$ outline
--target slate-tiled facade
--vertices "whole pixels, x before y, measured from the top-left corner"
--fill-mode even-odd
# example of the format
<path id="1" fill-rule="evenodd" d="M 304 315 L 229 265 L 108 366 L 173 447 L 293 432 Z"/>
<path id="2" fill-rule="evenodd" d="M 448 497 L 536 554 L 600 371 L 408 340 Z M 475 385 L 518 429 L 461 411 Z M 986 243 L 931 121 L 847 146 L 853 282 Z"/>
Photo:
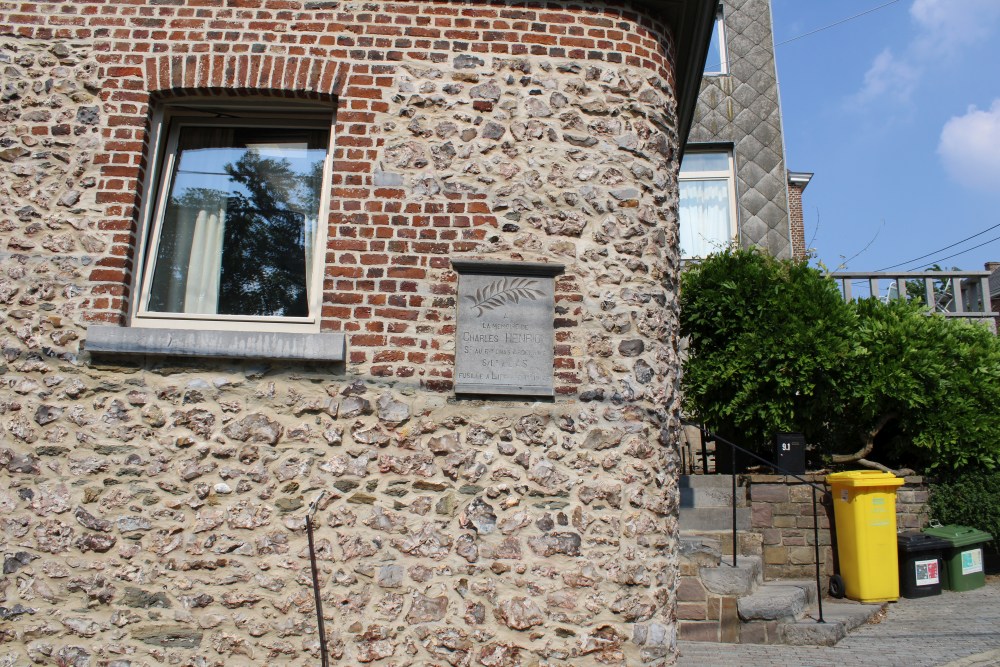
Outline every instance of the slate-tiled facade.
<path id="1" fill-rule="evenodd" d="M 689 148 L 698 144 L 730 144 L 735 154 L 739 237 L 742 246 L 758 245 L 779 258 L 790 258 L 793 252 L 790 225 L 781 113 L 775 60 L 770 5 L 770 0 L 724 0 L 723 7 L 729 74 L 706 75 L 703 80 L 691 132 L 687 144 Z"/>

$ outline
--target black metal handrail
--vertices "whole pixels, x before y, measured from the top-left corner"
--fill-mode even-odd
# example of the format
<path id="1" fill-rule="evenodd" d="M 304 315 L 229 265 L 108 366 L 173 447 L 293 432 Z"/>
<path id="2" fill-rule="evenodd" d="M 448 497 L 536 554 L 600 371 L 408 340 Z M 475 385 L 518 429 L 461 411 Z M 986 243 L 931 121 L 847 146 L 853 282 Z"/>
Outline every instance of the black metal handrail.
<path id="1" fill-rule="evenodd" d="M 708 473 L 706 440 L 710 440 L 727 445 L 732 449 L 732 469 L 731 473 L 732 483 L 732 528 L 733 568 L 737 567 L 738 538 L 736 498 L 736 472 L 737 450 L 768 466 L 784 475 L 792 477 L 811 487 L 812 498 L 815 563 L 815 575 L 819 618 L 817 623 L 824 623 L 822 600 L 823 596 L 821 582 L 817 498 L 817 491 L 825 494 L 827 489 L 801 477 L 741 446 L 710 430 L 702 424 L 682 420 L 682 424 L 693 427 L 698 428 L 702 437 L 701 441 L 704 473 Z"/>

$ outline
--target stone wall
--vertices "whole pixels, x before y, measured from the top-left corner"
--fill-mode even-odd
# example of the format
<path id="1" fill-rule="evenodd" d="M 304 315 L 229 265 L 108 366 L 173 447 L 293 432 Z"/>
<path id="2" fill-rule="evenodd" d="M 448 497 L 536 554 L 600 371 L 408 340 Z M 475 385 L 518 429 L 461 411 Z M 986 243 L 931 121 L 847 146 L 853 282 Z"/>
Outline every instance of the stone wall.
<path id="1" fill-rule="evenodd" d="M 558 665 L 671 663 L 675 655 L 677 387 L 676 119 L 668 33 L 654 18 L 619 3 L 511 3 L 252 0 L 113 2 L 79 0 L 65 3 L 6 2 L 0 15 L 0 64 L 4 69 L 0 120 L 0 309 L 0 384 L 0 541 L 5 559 L 0 588 L 0 664 L 126 665 L 318 664 L 318 642 L 304 523 L 306 506 L 325 490 L 316 518 L 316 546 L 326 625 L 334 664 Z M 149 134 L 156 105 L 183 95 L 246 96 L 265 89 L 272 97 L 326 95 L 338 101 L 322 329 L 347 334 L 348 362 L 326 366 L 162 358 L 89 358 L 84 343 L 90 323 L 129 324 L 144 182 L 151 172 Z M 556 399 L 550 402 L 456 400 L 453 394 L 455 256 L 564 263 L 556 290 Z"/>
<path id="2" fill-rule="evenodd" d="M 785 476 L 767 475 L 749 475 L 747 488 L 751 509 L 751 526 L 762 535 L 764 572 L 765 579 L 811 579 L 815 577 L 816 539 L 813 528 L 812 487 Z M 904 485 L 896 491 L 897 526 L 898 530 L 919 530 L 926 526 L 929 517 L 927 508 L 928 492 L 922 477 L 907 477 Z M 830 494 L 817 492 L 821 575 L 825 579 L 835 573 L 834 544 L 831 529 L 834 519 Z M 807 475 L 802 478 L 826 488 L 826 475 Z"/>

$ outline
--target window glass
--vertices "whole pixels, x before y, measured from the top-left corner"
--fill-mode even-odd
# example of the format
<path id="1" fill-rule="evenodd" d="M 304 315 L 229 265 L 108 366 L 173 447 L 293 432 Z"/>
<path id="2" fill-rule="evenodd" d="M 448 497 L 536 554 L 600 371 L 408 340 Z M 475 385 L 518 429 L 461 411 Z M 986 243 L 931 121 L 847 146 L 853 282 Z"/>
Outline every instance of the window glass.
<path id="1" fill-rule="evenodd" d="M 683 257 L 702 257 L 725 248 L 732 241 L 729 183 L 725 180 L 695 180 L 680 182 L 680 242 Z"/>
<path id="2" fill-rule="evenodd" d="M 714 171 L 728 173 L 729 169 L 729 157 L 728 153 L 722 152 L 686 152 L 683 158 L 680 170 L 682 174 L 693 172 L 703 172 Z"/>
<path id="3" fill-rule="evenodd" d="M 679 228 L 681 255 L 685 258 L 702 257 L 721 250 L 730 244 L 735 237 L 735 191 L 730 152 L 701 152 L 687 151 L 683 159 L 679 183 Z"/>
<path id="4" fill-rule="evenodd" d="M 321 204 L 322 185 L 329 138 L 328 130 L 222 125 L 179 124 L 172 130 L 169 174 L 165 174 L 166 192 L 161 198 L 153 241 L 153 258 L 146 307 L 147 312 L 255 317 L 307 317 L 310 313 L 310 289 Z"/>
<path id="5" fill-rule="evenodd" d="M 720 5 L 717 10 L 707 57 L 706 60 L 704 74 L 724 74 L 728 72 L 727 51 L 725 41 L 725 31 L 722 6 Z"/>

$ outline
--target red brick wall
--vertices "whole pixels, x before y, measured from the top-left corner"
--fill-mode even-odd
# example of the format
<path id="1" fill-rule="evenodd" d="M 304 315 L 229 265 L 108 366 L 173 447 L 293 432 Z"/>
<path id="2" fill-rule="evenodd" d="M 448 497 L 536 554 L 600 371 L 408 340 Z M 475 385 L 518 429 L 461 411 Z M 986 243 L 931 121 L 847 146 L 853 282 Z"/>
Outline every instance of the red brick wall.
<path id="1" fill-rule="evenodd" d="M 805 260 L 807 256 L 806 242 L 804 236 L 804 217 L 802 205 L 803 190 L 803 186 L 797 184 L 789 183 L 788 189 L 790 224 L 792 241 L 792 257 L 796 260 Z"/>
<path id="2" fill-rule="evenodd" d="M 371 375 L 408 377 L 424 366 L 429 389 L 449 390 L 452 355 L 439 350 L 440 337 L 454 333 L 445 313 L 453 310 L 454 274 L 450 272 L 450 257 L 480 250 L 501 225 L 483 195 L 450 193 L 425 201 L 406 201 L 403 188 L 374 186 L 372 176 L 384 138 L 379 135 L 379 115 L 388 112 L 393 79 L 401 63 L 444 64 L 459 54 L 486 54 L 639 66 L 672 82 L 663 30 L 651 19 L 625 8 L 552 3 L 509 5 L 502 3 L 421 2 L 367 3 L 356 13 L 337 3 L 282 0 L 126 2 L 80 1 L 69 3 L 15 2 L 0 23 L 0 33 L 35 39 L 92 40 L 97 51 L 104 109 L 103 146 L 94 159 L 102 167 L 96 202 L 104 207 L 99 229 L 110 237 L 109 250 L 93 264 L 88 308 L 90 321 L 125 323 L 134 268 L 140 191 L 147 164 L 150 110 L 158 99 L 189 93 L 247 93 L 263 90 L 297 95 L 338 97 L 338 106 L 322 330 L 347 332 L 351 364 L 369 364 Z M 560 393 L 573 393 L 578 380 L 567 344 L 556 349 Z M 570 276 L 557 281 L 557 302 L 565 305 L 579 299 L 580 288 Z M 498 111 L 492 101 L 477 100 L 473 108 L 487 120 Z M 558 323 L 563 330 L 579 323 L 571 314 Z"/>

